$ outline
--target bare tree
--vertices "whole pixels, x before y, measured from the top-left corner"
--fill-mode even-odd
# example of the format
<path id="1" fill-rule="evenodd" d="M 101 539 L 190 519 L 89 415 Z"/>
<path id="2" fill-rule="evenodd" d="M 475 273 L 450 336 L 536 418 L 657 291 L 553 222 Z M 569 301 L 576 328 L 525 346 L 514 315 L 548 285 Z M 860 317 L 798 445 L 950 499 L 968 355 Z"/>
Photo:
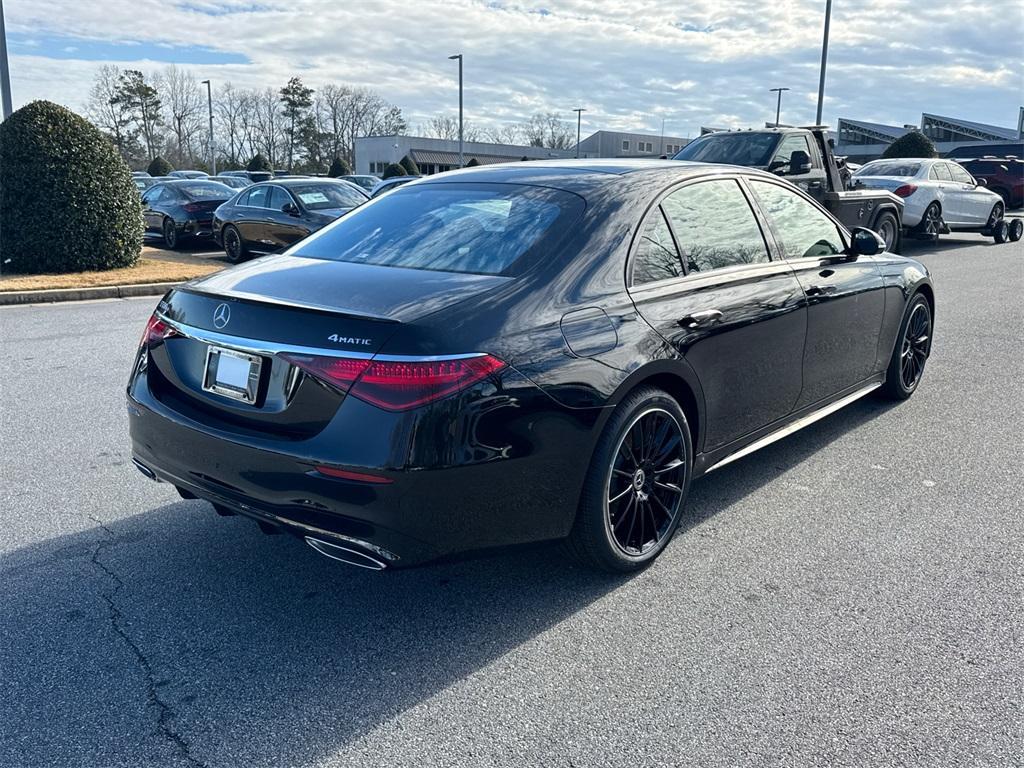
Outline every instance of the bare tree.
<path id="1" fill-rule="evenodd" d="M 532 116 L 529 121 L 523 124 L 523 131 L 531 146 L 559 149 L 567 149 L 575 146 L 575 129 L 570 123 L 563 121 L 557 113 L 539 113 Z"/>
<path id="2" fill-rule="evenodd" d="M 215 96 L 214 105 L 217 119 L 215 124 L 217 133 L 217 143 L 221 150 L 221 160 L 219 164 L 227 168 L 241 168 L 249 157 L 242 157 L 246 144 L 247 110 L 251 101 L 248 97 L 249 92 L 235 88 L 229 81 L 221 86 Z"/>
<path id="3" fill-rule="evenodd" d="M 172 165 L 179 167 L 195 162 L 197 154 L 194 150 L 196 145 L 203 147 L 202 137 L 205 129 L 205 101 L 195 76 L 172 65 L 166 67 L 156 78 L 156 86 L 161 95 L 163 104 L 170 118 L 169 125 L 174 137 L 174 146 L 167 149 Z M 198 157 L 203 157 L 206 153 L 200 152 Z"/>
<path id="4" fill-rule="evenodd" d="M 119 86 L 122 72 L 118 67 L 111 65 L 104 65 L 97 71 L 87 104 L 86 113 L 90 120 L 109 136 L 127 163 L 137 159 L 141 148 L 138 141 L 138 131 L 133 126 L 133 118 L 131 108 L 121 99 Z"/>
<path id="5" fill-rule="evenodd" d="M 522 124 L 507 124 L 498 128 L 492 129 L 485 134 L 488 141 L 499 144 L 512 145 L 528 144 Z"/>
<path id="6" fill-rule="evenodd" d="M 459 140 L 459 122 L 457 116 L 439 115 L 430 119 L 425 126 L 420 127 L 426 136 L 449 140 Z M 463 120 L 463 139 L 467 142 L 475 142 L 481 140 L 483 134 L 473 123 Z"/>
<path id="7" fill-rule="evenodd" d="M 285 120 L 281 112 L 280 95 L 272 88 L 267 88 L 254 94 L 253 100 L 252 143 L 253 154 L 262 153 L 273 166 L 277 167 L 287 140 L 284 129 Z"/>

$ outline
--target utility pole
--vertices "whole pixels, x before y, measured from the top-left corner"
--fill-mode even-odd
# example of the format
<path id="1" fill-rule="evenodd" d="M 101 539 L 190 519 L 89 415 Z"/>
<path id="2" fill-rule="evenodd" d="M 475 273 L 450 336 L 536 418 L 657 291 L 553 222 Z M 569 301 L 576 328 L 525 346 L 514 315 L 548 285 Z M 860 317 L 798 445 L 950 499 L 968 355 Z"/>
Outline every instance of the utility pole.
<path id="1" fill-rule="evenodd" d="M 577 160 L 580 156 L 580 150 L 581 128 L 581 116 L 582 112 L 587 111 L 583 108 L 578 108 L 573 110 L 577 115 L 577 133 L 576 156 Z"/>
<path id="2" fill-rule="evenodd" d="M 775 123 L 775 127 L 779 127 L 780 117 L 782 92 L 790 90 L 788 87 L 781 87 L 779 88 L 773 88 L 769 90 L 772 92 L 777 92 L 778 96 L 777 101 L 777 109 Z M 819 110 L 819 123 L 820 121 L 820 108 Z"/>
<path id="3" fill-rule="evenodd" d="M 666 118 L 663 116 L 661 126 L 660 145 L 659 156 L 665 155 L 664 146 L 665 126 Z"/>
<path id="4" fill-rule="evenodd" d="M 211 175 L 216 175 L 216 163 L 214 139 L 213 117 L 212 106 L 212 88 L 211 81 L 208 79 L 201 82 L 207 86 L 208 96 L 209 130 L 208 147 L 210 162 L 210 167 Z"/>
<path id="5" fill-rule="evenodd" d="M 458 60 L 459 66 L 459 168 L 464 167 L 464 132 L 463 109 L 463 56 L 461 53 L 447 57 L 451 60 Z"/>
<path id="6" fill-rule="evenodd" d="M 826 5 L 823 38 L 821 58 L 817 108 L 816 121 L 815 125 L 822 125 L 823 103 L 829 38 L 830 20 L 832 4 L 832 0 L 826 0 Z"/>
<path id="7" fill-rule="evenodd" d="M 0 0 L 0 97 L 2 97 L 2 113 L 0 113 L 0 121 L 5 120 L 13 112 L 6 35 L 3 8 L 3 2 Z"/>

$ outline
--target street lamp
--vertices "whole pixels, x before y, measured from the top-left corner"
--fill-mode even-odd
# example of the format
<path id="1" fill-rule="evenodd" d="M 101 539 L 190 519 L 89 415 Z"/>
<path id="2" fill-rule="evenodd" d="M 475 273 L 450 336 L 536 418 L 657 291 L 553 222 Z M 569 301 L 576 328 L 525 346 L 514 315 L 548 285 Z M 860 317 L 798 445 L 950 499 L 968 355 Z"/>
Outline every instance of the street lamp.
<path id="1" fill-rule="evenodd" d="M 458 60 L 459 64 L 459 164 L 460 168 L 464 166 L 464 149 L 463 116 L 463 54 L 457 54 L 447 57 L 451 60 Z"/>
<path id="2" fill-rule="evenodd" d="M 209 151 L 211 175 L 216 175 L 216 165 L 213 126 L 212 97 L 212 89 L 211 82 L 209 79 L 201 82 L 207 86 L 208 96 L 209 130 L 208 151 Z"/>
<path id="3" fill-rule="evenodd" d="M 778 88 L 773 88 L 769 90 L 772 92 L 777 92 L 778 96 L 777 101 L 777 110 L 776 114 L 775 127 L 779 126 L 781 106 L 781 100 L 782 92 L 790 90 L 788 87 L 782 87 Z"/>
<path id="4" fill-rule="evenodd" d="M 0 111 L 0 122 L 10 116 L 13 110 L 7 50 L 6 36 L 2 0 L 0 0 L 0 97 L 2 97 L 2 111 Z"/>
<path id="5" fill-rule="evenodd" d="M 581 127 L 581 116 L 582 112 L 587 111 L 583 108 L 577 108 L 573 110 L 577 115 L 577 133 L 576 156 L 577 160 L 580 156 L 580 149 Z"/>
<path id="6" fill-rule="evenodd" d="M 822 125 L 823 102 L 829 37 L 830 20 L 832 4 L 832 0 L 826 0 L 826 5 L 823 38 L 820 71 L 816 120 L 816 125 Z"/>

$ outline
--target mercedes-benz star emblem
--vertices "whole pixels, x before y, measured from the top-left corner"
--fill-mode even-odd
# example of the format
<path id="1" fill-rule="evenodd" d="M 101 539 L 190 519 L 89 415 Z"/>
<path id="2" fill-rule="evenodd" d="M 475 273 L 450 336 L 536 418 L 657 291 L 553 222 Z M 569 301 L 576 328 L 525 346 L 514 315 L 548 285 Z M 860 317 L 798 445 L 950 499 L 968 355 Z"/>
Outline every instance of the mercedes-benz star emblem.
<path id="1" fill-rule="evenodd" d="M 224 328 L 228 323 L 230 319 L 230 307 L 225 303 L 221 303 L 216 308 L 214 312 L 213 319 L 214 326 L 218 329 Z"/>

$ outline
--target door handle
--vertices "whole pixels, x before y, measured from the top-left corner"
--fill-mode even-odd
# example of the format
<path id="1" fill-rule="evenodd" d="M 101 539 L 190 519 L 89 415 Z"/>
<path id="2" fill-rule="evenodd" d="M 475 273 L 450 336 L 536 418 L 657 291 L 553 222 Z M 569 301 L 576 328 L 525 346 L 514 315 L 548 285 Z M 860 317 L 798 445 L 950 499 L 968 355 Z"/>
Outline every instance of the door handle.
<path id="1" fill-rule="evenodd" d="M 724 314 L 721 311 L 712 309 L 693 313 L 685 316 L 677 321 L 678 326 L 688 329 L 694 329 L 707 326 L 720 321 Z"/>

